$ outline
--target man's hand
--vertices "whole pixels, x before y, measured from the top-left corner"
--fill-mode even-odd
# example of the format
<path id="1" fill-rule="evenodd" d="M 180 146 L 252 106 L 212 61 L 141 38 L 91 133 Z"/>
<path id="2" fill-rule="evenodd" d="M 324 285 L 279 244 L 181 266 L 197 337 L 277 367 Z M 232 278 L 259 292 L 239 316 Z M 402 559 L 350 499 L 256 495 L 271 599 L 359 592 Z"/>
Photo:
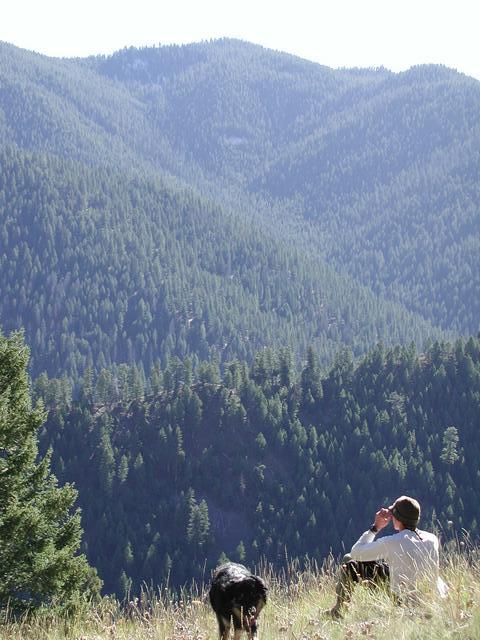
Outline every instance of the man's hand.
<path id="1" fill-rule="evenodd" d="M 389 523 L 392 517 L 390 511 L 386 508 L 381 508 L 376 514 L 374 524 L 378 531 L 386 527 Z"/>

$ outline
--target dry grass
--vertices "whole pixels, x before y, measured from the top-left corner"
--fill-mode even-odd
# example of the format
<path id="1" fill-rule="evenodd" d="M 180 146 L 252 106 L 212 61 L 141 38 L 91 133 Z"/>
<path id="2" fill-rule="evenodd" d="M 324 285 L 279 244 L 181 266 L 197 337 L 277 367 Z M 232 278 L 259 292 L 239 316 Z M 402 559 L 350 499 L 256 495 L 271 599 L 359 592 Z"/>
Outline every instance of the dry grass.
<path id="1" fill-rule="evenodd" d="M 468 640 L 480 639 L 480 550 L 473 549 L 467 552 L 455 552 L 450 555 L 442 572 L 450 587 L 448 597 L 440 601 L 426 594 L 421 605 L 414 609 L 395 606 L 386 593 L 358 588 L 350 608 L 343 619 L 337 623 L 326 619 L 322 612 L 334 603 L 334 576 L 330 566 L 326 566 L 319 570 L 313 566 L 301 572 L 292 564 L 287 572 L 277 575 L 262 568 L 270 585 L 269 603 L 261 615 L 259 636 L 261 640 L 346 640 L 352 638 L 382 638 L 393 637 L 397 640 L 437 639 Z M 0 640 L 211 640 L 218 637 L 216 622 L 207 601 L 206 590 L 197 588 L 174 599 L 170 593 L 145 593 L 142 598 L 122 607 L 113 599 L 105 599 L 100 606 L 89 610 L 81 619 L 64 621 L 53 616 L 5 623 L 0 627 Z"/>

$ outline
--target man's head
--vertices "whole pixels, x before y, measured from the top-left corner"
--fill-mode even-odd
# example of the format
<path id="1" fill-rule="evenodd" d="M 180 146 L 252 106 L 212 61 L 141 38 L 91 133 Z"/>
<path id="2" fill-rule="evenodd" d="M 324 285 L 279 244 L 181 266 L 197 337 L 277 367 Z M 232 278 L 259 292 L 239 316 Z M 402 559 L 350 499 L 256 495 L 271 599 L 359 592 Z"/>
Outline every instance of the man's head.
<path id="1" fill-rule="evenodd" d="M 394 518 L 404 525 L 405 528 L 412 529 L 414 530 L 417 526 L 421 512 L 419 501 L 407 496 L 401 496 L 388 508 Z"/>

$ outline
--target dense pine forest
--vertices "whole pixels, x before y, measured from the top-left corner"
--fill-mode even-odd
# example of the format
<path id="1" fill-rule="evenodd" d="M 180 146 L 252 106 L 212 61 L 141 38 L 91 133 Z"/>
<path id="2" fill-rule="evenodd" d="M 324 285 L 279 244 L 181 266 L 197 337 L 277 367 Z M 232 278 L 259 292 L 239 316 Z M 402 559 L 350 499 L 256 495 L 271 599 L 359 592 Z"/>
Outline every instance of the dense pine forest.
<path id="1" fill-rule="evenodd" d="M 480 340 L 471 338 L 454 344 L 436 342 L 419 355 L 413 345 L 388 349 L 379 344 L 357 363 L 348 351 L 340 352 L 331 367 L 322 374 L 314 350 L 308 350 L 302 372 L 296 376 L 289 351 L 259 351 L 251 367 L 237 361 L 227 365 L 221 377 L 217 365 L 203 362 L 194 378 L 190 362 L 177 359 L 163 372 L 157 369 L 145 385 L 136 371 L 126 367 L 113 376 L 104 370 L 96 379 L 90 376 L 78 402 L 59 392 L 61 382 L 44 379 L 36 392 L 59 404 L 51 413 L 42 433 L 42 447 L 53 446 L 53 467 L 60 480 L 76 482 L 85 530 L 85 551 L 105 582 L 106 589 L 122 595 L 146 582 L 168 581 L 175 586 L 203 576 L 222 557 L 253 563 L 265 558 L 280 567 L 290 558 L 310 556 L 321 562 L 328 553 L 340 554 L 368 527 L 377 508 L 403 493 L 416 494 L 423 506 L 422 526 L 438 529 L 445 541 L 465 529 L 474 541 L 478 536 L 478 495 L 480 491 L 478 420 L 480 413 Z"/>
<path id="2" fill-rule="evenodd" d="M 222 557 L 254 564 L 265 558 L 279 568 L 289 559 L 341 554 L 370 523 L 375 508 L 402 493 L 416 494 L 424 507 L 423 523 L 440 528 L 446 540 L 463 528 L 474 540 L 478 535 L 480 372 L 480 184 L 480 82 L 441 66 L 425 65 L 397 75 L 383 68 L 335 70 L 244 42 L 227 39 L 188 45 L 125 49 L 109 56 L 56 60 L 0 42 L 0 346 L 0 486 L 5 494 L 22 485 L 25 499 L 37 500 L 25 487 L 40 469 L 51 496 L 67 496 L 54 512 L 70 526 L 68 548 L 75 554 L 82 534 L 72 486 L 56 492 L 49 461 L 61 484 L 76 483 L 84 533 L 74 593 L 89 580 L 95 593 L 99 582 L 85 560 L 99 571 L 105 593 L 136 594 L 144 583 L 179 585 L 204 575 Z M 2 473 L 8 456 L 18 456 L 24 420 L 31 421 L 25 472 L 14 487 Z M 0 555 L 16 518 L 14 509 L 9 521 L 0 512 Z M 28 392 L 49 411 L 43 427 L 41 409 L 30 409 Z M 30 359 L 17 336 L 12 343 L 1 338 L 22 329 Z M 41 455 L 37 461 L 36 423 Z"/>
<path id="3" fill-rule="evenodd" d="M 0 268 L 3 284 L 0 317 L 4 332 L 23 326 L 32 349 L 32 374 L 67 375 L 75 385 L 87 366 L 99 369 L 126 361 L 142 366 L 147 375 L 157 357 L 165 368 L 168 356 L 251 360 L 258 348 L 289 346 L 298 362 L 311 344 L 325 365 L 341 347 L 349 346 L 357 357 L 378 341 L 422 346 L 427 336 L 453 339 L 456 334 L 473 335 L 478 329 L 478 149 L 479 83 L 447 69 L 427 66 L 396 75 L 384 70 L 334 70 L 238 41 L 224 40 L 195 45 L 123 50 L 110 56 L 60 61 L 0 44 L 0 104 L 2 252 Z"/>
<path id="4" fill-rule="evenodd" d="M 270 237 L 260 237 L 243 219 L 227 216 L 217 207 L 187 193 L 174 193 L 151 180 L 129 177 L 104 169 L 92 169 L 70 162 L 21 154 L 10 149 L 1 154 L 0 196 L 5 204 L 2 237 L 6 250 L 0 257 L 3 296 L 0 306 L 5 332 L 23 326 L 32 347 L 33 374 L 45 371 L 52 377 L 63 372 L 76 382 L 89 365 L 98 370 L 123 362 L 136 363 L 148 373 L 158 357 L 165 366 L 169 356 L 218 357 L 224 362 L 236 358 L 251 360 L 258 347 L 287 345 L 298 352 L 313 343 L 324 359 L 331 358 L 340 345 L 349 345 L 359 354 L 377 339 L 400 342 L 423 341 L 434 331 L 431 324 L 396 304 L 378 299 L 374 294 L 335 272 L 325 261 Z"/>

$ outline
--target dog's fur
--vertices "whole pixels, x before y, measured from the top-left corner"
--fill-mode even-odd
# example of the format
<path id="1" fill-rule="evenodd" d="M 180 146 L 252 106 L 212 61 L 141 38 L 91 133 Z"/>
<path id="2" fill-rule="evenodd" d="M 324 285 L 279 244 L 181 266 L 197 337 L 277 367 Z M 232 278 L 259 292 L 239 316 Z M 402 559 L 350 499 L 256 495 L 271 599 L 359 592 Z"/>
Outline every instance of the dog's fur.
<path id="1" fill-rule="evenodd" d="M 267 601 L 267 588 L 265 582 L 259 577 L 254 575 L 243 565 L 230 562 L 218 567 L 214 572 L 209 593 L 210 601 L 217 618 L 221 640 L 226 640 L 229 636 L 232 620 L 234 628 L 234 640 L 239 640 L 243 629 L 247 634 L 250 640 L 258 639 L 257 630 L 257 617 Z"/>

